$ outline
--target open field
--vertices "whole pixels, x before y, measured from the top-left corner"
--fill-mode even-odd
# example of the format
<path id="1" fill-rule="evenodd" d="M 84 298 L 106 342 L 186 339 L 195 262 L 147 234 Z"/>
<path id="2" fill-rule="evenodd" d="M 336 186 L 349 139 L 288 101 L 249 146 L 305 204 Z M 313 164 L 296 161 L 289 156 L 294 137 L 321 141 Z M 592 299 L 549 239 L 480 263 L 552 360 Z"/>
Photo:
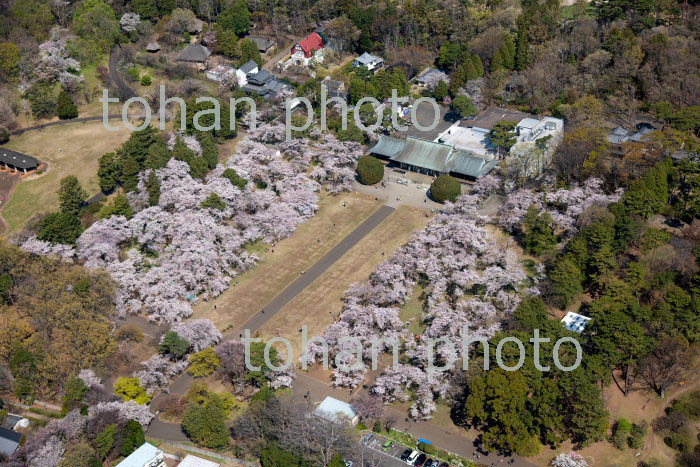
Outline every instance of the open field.
<path id="1" fill-rule="evenodd" d="M 380 207 L 381 203 L 368 196 L 352 193 L 344 193 L 337 196 L 322 195 L 319 213 L 309 221 L 300 225 L 292 236 L 272 246 L 257 244 L 250 248 L 264 261 L 235 279 L 231 287 L 215 300 L 201 303 L 195 306 L 194 318 L 210 318 L 223 332 L 243 324 L 287 286 L 299 277 L 300 272 L 308 269 Z M 346 207 L 341 206 L 346 201 Z"/>
<path id="2" fill-rule="evenodd" d="M 9 226 L 11 233 L 21 229 L 32 216 L 39 213 L 46 213 L 58 208 L 58 198 L 56 194 L 61 179 L 68 175 L 75 175 L 89 194 L 93 195 L 99 191 L 97 173 L 99 156 L 114 150 L 129 137 L 129 131 L 124 128 L 114 131 L 107 131 L 100 122 L 88 122 L 47 128 L 13 137 L 6 147 L 31 155 L 48 164 L 49 168 L 45 173 L 31 176 L 21 181 L 2 213 Z"/>
<path id="3" fill-rule="evenodd" d="M 302 325 L 307 325 L 309 336 L 321 334 L 325 328 L 336 320 L 342 308 L 342 298 L 347 290 L 353 283 L 367 279 L 374 271 L 378 264 L 388 259 L 393 252 L 406 243 L 413 232 L 423 227 L 429 219 L 425 217 L 425 213 L 415 208 L 401 207 L 393 213 L 333 265 L 318 279 L 314 282 L 285 307 L 260 330 L 263 337 L 281 336 L 290 340 L 297 354 L 301 340 L 299 329 Z"/>

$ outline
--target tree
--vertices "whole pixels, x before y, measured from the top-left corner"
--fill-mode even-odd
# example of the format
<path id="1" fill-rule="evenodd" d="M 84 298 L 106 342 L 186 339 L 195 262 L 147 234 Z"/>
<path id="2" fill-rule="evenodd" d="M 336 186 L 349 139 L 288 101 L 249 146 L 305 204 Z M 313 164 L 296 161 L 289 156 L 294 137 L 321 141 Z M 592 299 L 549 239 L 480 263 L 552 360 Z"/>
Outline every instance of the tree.
<path id="1" fill-rule="evenodd" d="M 506 121 L 498 121 L 488 133 L 488 137 L 492 144 L 497 147 L 499 154 L 509 151 L 511 147 L 517 142 L 517 136 L 515 131 L 517 124 L 516 122 Z"/>
<path id="2" fill-rule="evenodd" d="M 208 209 L 214 209 L 220 211 L 224 211 L 228 206 L 224 200 L 216 193 L 212 193 L 199 205 L 203 208 Z"/>
<path id="3" fill-rule="evenodd" d="M 555 225 L 551 215 L 546 212 L 539 214 L 539 209 L 533 205 L 528 210 L 523 223 L 523 243 L 527 251 L 535 255 L 539 256 L 552 249 L 557 244 L 557 240 L 554 234 L 554 229 Z"/>
<path id="4" fill-rule="evenodd" d="M 176 358 L 182 358 L 187 354 L 191 346 L 190 342 L 180 336 L 177 332 L 169 331 L 165 335 L 159 346 L 160 352 L 174 356 Z"/>
<path id="5" fill-rule="evenodd" d="M 221 365 L 221 359 L 214 349 L 210 347 L 194 354 L 190 356 L 189 360 L 190 362 L 189 373 L 196 377 L 203 377 L 211 375 Z"/>
<path id="6" fill-rule="evenodd" d="M 210 393 L 209 397 L 201 405 L 197 403 L 191 403 L 188 407 L 182 421 L 182 427 L 186 434 L 197 444 L 205 447 L 214 448 L 222 447 L 227 445 L 229 441 L 229 431 L 226 425 L 226 412 L 223 402 L 220 397 L 215 394 Z"/>
<path id="7" fill-rule="evenodd" d="M 119 451 L 121 456 L 128 456 L 145 442 L 145 434 L 142 426 L 137 420 L 130 420 L 121 428 L 119 435 Z"/>
<path id="8" fill-rule="evenodd" d="M 100 157 L 99 162 L 98 173 L 97 171 L 100 188 L 103 193 L 110 193 L 119 185 L 121 177 L 121 171 L 119 163 L 119 159 L 116 153 L 113 152 L 107 153 Z"/>
<path id="9" fill-rule="evenodd" d="M 367 421 L 376 420 L 378 423 L 384 413 L 384 404 L 381 398 L 373 395 L 363 394 L 352 400 L 352 406 L 363 421 Z"/>
<path id="10" fill-rule="evenodd" d="M 359 179 L 363 184 L 370 185 L 374 185 L 382 180 L 384 173 L 384 164 L 378 159 L 370 155 L 365 155 L 359 159 L 357 166 L 357 172 Z"/>
<path id="11" fill-rule="evenodd" d="M 144 405 L 149 403 L 152 397 L 141 384 L 139 378 L 133 377 L 123 377 L 118 378 L 114 386 L 114 393 L 126 401 L 130 401 L 133 400 L 139 404 Z"/>
<path id="12" fill-rule="evenodd" d="M 4 126 L 0 126 L 0 144 L 6 144 L 10 139 L 10 134 L 9 130 L 5 127 Z"/>
<path id="13" fill-rule="evenodd" d="M 236 171 L 232 168 L 227 168 L 222 172 L 222 177 L 226 178 L 230 181 L 233 186 L 237 187 L 242 190 L 247 186 L 248 180 L 245 179 L 239 176 Z"/>
<path id="14" fill-rule="evenodd" d="M 53 244 L 59 244 L 74 245 L 77 240 L 83 231 L 83 227 L 79 218 L 74 215 L 61 212 L 49 214 L 42 220 L 37 238 L 41 240 L 49 242 Z"/>
<path id="15" fill-rule="evenodd" d="M 105 427 L 103 431 L 98 434 L 95 438 L 94 445 L 97 451 L 97 453 L 100 459 L 106 458 L 111 451 L 115 444 L 115 437 L 117 432 L 118 426 L 117 424 L 110 424 Z"/>
<path id="16" fill-rule="evenodd" d="M 430 193 L 432 198 L 441 203 L 447 201 L 454 202 L 461 193 L 461 183 L 457 180 L 449 175 L 444 174 L 437 177 L 432 183 L 430 189 Z"/>
<path id="17" fill-rule="evenodd" d="M 138 14 L 145 19 L 152 19 L 158 17 L 158 8 L 154 0 L 132 0 L 131 7 L 134 12 Z"/>
<path id="18" fill-rule="evenodd" d="M 102 464 L 97 458 L 95 451 L 87 442 L 79 442 L 74 444 L 69 445 L 64 454 L 62 459 L 58 465 L 60 467 L 94 467 Z"/>
<path id="19" fill-rule="evenodd" d="M 677 383 L 686 379 L 692 366 L 693 356 L 691 351 L 687 344 L 677 337 L 666 337 L 655 345 L 652 351 L 641 362 L 639 370 L 642 378 L 649 387 L 658 393 L 661 398 L 664 398 L 666 390 L 674 383 Z"/>
<path id="20" fill-rule="evenodd" d="M 71 175 L 66 177 L 61 180 L 58 195 L 60 203 L 60 208 L 62 213 L 78 216 L 81 206 L 86 202 L 87 194 L 76 177 Z"/>
<path id="21" fill-rule="evenodd" d="M 216 47 L 219 52 L 230 58 L 238 58 L 241 54 L 238 37 L 233 30 L 227 29 L 221 29 L 217 32 L 216 39 Z"/>
<path id="22" fill-rule="evenodd" d="M 108 51 L 111 46 L 118 38 L 120 31 L 120 27 L 113 9 L 102 0 L 87 0 L 77 5 L 73 15 L 74 27 L 77 34 L 83 38 L 95 42 L 103 52 Z"/>
<path id="23" fill-rule="evenodd" d="M 245 0 L 235 0 L 232 6 L 220 13 L 216 20 L 218 26 L 222 28 L 232 30 L 238 37 L 246 34 L 250 28 L 250 23 L 251 15 Z"/>
<path id="24" fill-rule="evenodd" d="M 549 276 L 553 284 L 553 292 L 561 299 L 563 307 L 567 307 L 572 304 L 575 298 L 584 292 L 583 285 L 584 276 L 580 268 L 570 259 L 566 257 L 562 257 L 556 261 Z"/>
<path id="25" fill-rule="evenodd" d="M 530 62 L 529 53 L 529 41 L 527 31 L 526 29 L 521 27 L 518 31 L 517 35 L 517 39 L 515 57 L 515 70 L 522 70 L 526 69 Z"/>
<path id="26" fill-rule="evenodd" d="M 64 389 L 64 393 L 62 409 L 62 413 L 65 415 L 76 407 L 80 407 L 89 389 L 80 377 L 73 377 L 68 380 Z"/>
<path id="27" fill-rule="evenodd" d="M 246 38 L 241 40 L 239 45 L 240 47 L 240 53 L 241 57 L 239 61 L 242 64 L 244 64 L 251 60 L 255 61 L 259 65 L 257 66 L 261 66 L 264 62 L 261 56 L 258 48 L 256 42 Z"/>
<path id="28" fill-rule="evenodd" d="M 20 53 L 18 46 L 12 42 L 2 42 L 0 45 L 0 77 L 7 79 L 16 77 L 19 73 Z"/>
<path id="29" fill-rule="evenodd" d="M 105 219 L 114 216 L 123 216 L 130 220 L 135 213 L 133 208 L 130 205 L 127 198 L 124 194 L 121 193 L 115 197 L 112 204 L 105 206 L 98 214 L 99 219 Z"/>
<path id="30" fill-rule="evenodd" d="M 58 97 L 57 102 L 57 106 L 56 113 L 59 118 L 63 120 L 76 118 L 78 115 L 78 109 L 71 96 L 66 90 L 62 90 Z"/>
<path id="31" fill-rule="evenodd" d="M 271 442 L 262 450 L 260 460 L 263 467 L 305 467 L 307 464 L 302 457 L 286 451 L 277 446 L 274 442 Z"/>
<path id="32" fill-rule="evenodd" d="M 146 187 L 148 194 L 148 202 L 150 206 L 154 206 L 158 205 L 160 197 L 160 180 L 155 172 L 156 171 L 151 171 L 148 176 L 146 180 Z"/>
<path id="33" fill-rule="evenodd" d="M 472 101 L 468 96 L 462 95 L 457 95 L 453 100 L 451 106 L 453 111 L 455 111 L 461 118 L 465 118 L 476 115 L 478 113 L 478 109 L 475 106 Z"/>
<path id="34" fill-rule="evenodd" d="M 433 96 L 437 101 L 442 101 L 449 96 L 449 85 L 444 81 L 442 80 L 437 83 L 433 92 Z"/>

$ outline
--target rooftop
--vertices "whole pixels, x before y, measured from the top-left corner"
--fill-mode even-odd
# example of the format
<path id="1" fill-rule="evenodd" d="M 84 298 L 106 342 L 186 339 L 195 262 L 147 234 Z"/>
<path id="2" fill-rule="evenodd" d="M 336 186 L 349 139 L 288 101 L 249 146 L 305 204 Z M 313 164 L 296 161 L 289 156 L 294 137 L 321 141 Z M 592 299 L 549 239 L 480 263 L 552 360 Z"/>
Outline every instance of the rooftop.
<path id="1" fill-rule="evenodd" d="M 326 397 L 316 409 L 315 408 L 314 414 L 329 421 L 337 421 L 340 419 L 345 419 L 349 421 L 353 421 L 357 415 L 355 411 L 350 404 L 331 397 Z"/>
<path id="2" fill-rule="evenodd" d="M 440 73 L 440 71 L 434 68 L 429 68 L 426 72 L 416 78 L 416 82 L 422 83 L 426 82 L 431 75 L 438 73 Z"/>
<path id="3" fill-rule="evenodd" d="M 15 432 L 6 428 L 0 427 L 0 456 L 4 457 L 8 457 L 12 456 L 17 449 L 22 438 L 22 433 Z"/>
<path id="4" fill-rule="evenodd" d="M 258 36 L 247 36 L 246 38 L 251 40 L 257 44 L 258 50 L 262 52 L 266 51 L 273 46 L 274 46 L 275 42 L 267 38 L 262 37 Z"/>
<path id="5" fill-rule="evenodd" d="M 240 71 L 247 75 L 249 73 L 258 68 L 258 64 L 255 61 L 251 60 L 244 64 L 240 67 L 239 68 Z"/>
<path id="6" fill-rule="evenodd" d="M 323 38 L 317 33 L 313 32 L 306 37 L 301 41 L 297 44 L 302 48 L 306 57 L 311 57 L 316 51 L 325 47 Z"/>
<path id="7" fill-rule="evenodd" d="M 5 148 L 0 148 L 0 163 L 8 164 L 20 169 L 35 169 L 40 163 L 38 160 L 30 156 Z"/>
<path id="8" fill-rule="evenodd" d="M 525 112 L 497 107 L 491 107 L 479 113 L 475 119 L 471 120 L 464 120 L 460 122 L 460 126 L 467 127 L 475 127 L 490 130 L 500 121 L 509 121 L 517 123 L 527 119 L 536 119 L 536 116 Z"/>
<path id="9" fill-rule="evenodd" d="M 566 329 L 579 333 L 583 332 L 583 331 L 588 325 L 592 318 L 576 313 L 572 312 L 568 312 L 561 321 L 563 322 Z"/>
<path id="10" fill-rule="evenodd" d="M 274 75 L 268 71 L 263 69 L 252 75 L 248 76 L 248 82 L 254 85 L 264 85 L 274 78 Z"/>
<path id="11" fill-rule="evenodd" d="M 162 455 L 162 451 L 155 446 L 149 443 L 144 443 L 121 462 L 116 467 L 143 467 L 155 459 L 158 455 Z"/>
<path id="12" fill-rule="evenodd" d="M 211 461 L 189 454 L 188 453 L 178 465 L 177 467 L 219 467 L 221 464 Z"/>
<path id="13" fill-rule="evenodd" d="M 366 52 L 354 60 L 357 62 L 362 65 L 367 65 L 377 61 L 382 61 L 384 60 L 380 57 L 375 56 Z"/>
<path id="14" fill-rule="evenodd" d="M 206 47 L 200 44 L 189 44 L 178 56 L 177 61 L 196 62 L 205 62 L 211 54 L 211 51 Z"/>

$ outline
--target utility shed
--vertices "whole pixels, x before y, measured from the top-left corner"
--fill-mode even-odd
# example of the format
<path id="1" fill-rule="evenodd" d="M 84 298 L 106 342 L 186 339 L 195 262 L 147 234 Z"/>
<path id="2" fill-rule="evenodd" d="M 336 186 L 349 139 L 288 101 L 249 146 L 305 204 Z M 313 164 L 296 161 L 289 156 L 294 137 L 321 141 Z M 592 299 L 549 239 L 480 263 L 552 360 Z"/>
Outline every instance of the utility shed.
<path id="1" fill-rule="evenodd" d="M 20 444 L 22 437 L 22 433 L 15 432 L 6 428 L 0 427 L 0 458 L 7 458 L 12 456 L 18 448 Z"/>

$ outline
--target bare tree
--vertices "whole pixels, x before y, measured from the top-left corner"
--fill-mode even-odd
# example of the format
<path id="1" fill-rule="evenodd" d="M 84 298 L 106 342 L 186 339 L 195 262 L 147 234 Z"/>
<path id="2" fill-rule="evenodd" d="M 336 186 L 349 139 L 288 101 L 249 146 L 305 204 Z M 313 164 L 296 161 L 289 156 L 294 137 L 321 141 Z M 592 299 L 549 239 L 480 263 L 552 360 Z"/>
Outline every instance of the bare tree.
<path id="1" fill-rule="evenodd" d="M 684 380 L 689 374 L 693 360 L 691 350 L 687 344 L 676 337 L 667 337 L 660 341 L 648 356 L 642 361 L 639 369 L 639 373 L 646 384 L 652 389 L 658 393 L 661 398 L 664 398 L 666 390 L 673 384 Z"/>
<path id="2" fill-rule="evenodd" d="M 354 398 L 351 403 L 357 413 L 363 421 L 370 420 L 378 420 L 384 415 L 384 404 L 381 398 L 370 394 L 363 393 Z"/>

